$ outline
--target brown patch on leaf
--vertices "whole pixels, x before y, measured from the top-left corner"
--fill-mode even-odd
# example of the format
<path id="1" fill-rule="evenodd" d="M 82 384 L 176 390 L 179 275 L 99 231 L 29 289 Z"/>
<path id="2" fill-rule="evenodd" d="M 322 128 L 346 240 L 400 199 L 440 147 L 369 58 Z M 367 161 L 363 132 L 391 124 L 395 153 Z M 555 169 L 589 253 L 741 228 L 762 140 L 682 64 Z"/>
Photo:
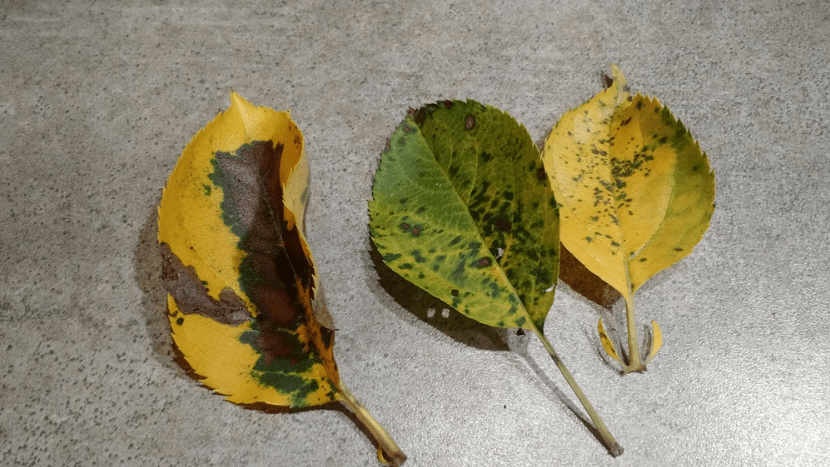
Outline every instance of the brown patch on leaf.
<path id="1" fill-rule="evenodd" d="M 465 122 L 465 127 L 470 130 L 474 128 L 475 126 L 475 118 L 471 115 L 470 115 L 466 117 Z"/>
<path id="2" fill-rule="evenodd" d="M 512 231 L 512 223 L 502 216 L 498 216 L 494 221 L 494 226 L 500 231 L 504 232 L 508 232 Z"/>
<path id="3" fill-rule="evenodd" d="M 244 302 L 229 288 L 225 288 L 220 292 L 219 301 L 210 296 L 192 266 L 186 267 L 172 251 L 168 244 L 162 243 L 161 247 L 163 264 L 162 269 L 162 278 L 165 289 L 174 298 L 179 309 L 184 314 L 200 314 L 223 324 L 236 326 L 253 318 Z"/>
<path id="4" fill-rule="evenodd" d="M 294 320 L 295 314 L 293 311 L 295 307 L 293 300 L 286 290 L 277 288 L 262 284 L 253 287 L 251 295 L 255 297 L 258 311 L 269 317 L 270 321 L 283 326 L 287 326 Z"/>
<path id="5" fill-rule="evenodd" d="M 259 319 L 260 331 L 255 340 L 256 347 L 262 352 L 264 361 L 263 362 L 266 366 L 270 365 L 275 359 L 286 356 L 291 353 L 293 349 L 286 341 L 284 335 L 284 330 L 282 327 L 268 319 Z"/>
<path id="6" fill-rule="evenodd" d="M 248 254 L 244 261 L 247 279 L 243 288 L 257 308 L 276 324 L 287 324 L 293 322 L 298 312 L 296 287 L 310 289 L 314 272 L 310 261 L 306 254 L 297 228 L 288 230 L 284 218 L 283 188 L 280 178 L 281 157 L 285 146 L 267 141 L 256 141 L 238 149 L 235 154 L 217 152 L 215 158 L 225 175 L 225 199 L 231 222 L 242 227 L 240 245 Z"/>

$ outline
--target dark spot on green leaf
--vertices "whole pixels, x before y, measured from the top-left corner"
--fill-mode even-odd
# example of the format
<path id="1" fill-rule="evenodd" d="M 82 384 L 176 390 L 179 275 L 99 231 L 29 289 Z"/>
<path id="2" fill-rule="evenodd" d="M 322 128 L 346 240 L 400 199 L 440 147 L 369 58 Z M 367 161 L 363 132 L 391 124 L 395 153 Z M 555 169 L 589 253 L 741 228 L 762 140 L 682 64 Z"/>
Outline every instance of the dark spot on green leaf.
<path id="1" fill-rule="evenodd" d="M 484 268 L 489 266 L 492 264 L 492 260 L 488 257 L 482 257 L 474 262 L 474 265 L 479 268 Z"/>
<path id="2" fill-rule="evenodd" d="M 184 319 L 183 317 L 179 317 L 176 321 L 177 326 L 178 325 L 182 325 L 184 321 Z"/>
<path id="3" fill-rule="evenodd" d="M 413 268 L 413 264 L 409 263 L 404 263 L 399 266 L 400 269 L 411 269 Z"/>
<path id="4" fill-rule="evenodd" d="M 402 198 L 399 200 L 400 204 L 405 204 L 408 200 L 408 198 Z"/>
<path id="5" fill-rule="evenodd" d="M 396 260 L 400 258 L 402 254 L 387 253 L 382 258 L 385 263 L 388 263 Z"/>
<path id="6" fill-rule="evenodd" d="M 210 185 L 206 184 L 203 185 L 204 192 L 206 196 L 210 196 L 212 189 L 212 188 Z"/>
<path id="7" fill-rule="evenodd" d="M 491 290 L 490 295 L 493 298 L 497 298 L 500 296 L 501 290 L 495 282 L 491 282 L 490 281 L 489 286 Z"/>
<path id="8" fill-rule="evenodd" d="M 413 250 L 411 253 L 414 259 L 417 263 L 424 263 L 426 260 L 421 254 L 420 250 Z"/>
<path id="9" fill-rule="evenodd" d="M 499 216 L 494 220 L 494 224 L 497 229 L 502 232 L 509 232 L 512 230 L 512 226 L 511 222 L 507 220 L 504 216 Z"/>
<path id="10" fill-rule="evenodd" d="M 453 289 L 451 290 L 451 294 L 454 298 L 455 297 L 459 296 L 460 293 L 458 289 Z"/>
<path id="11" fill-rule="evenodd" d="M 452 239 L 449 243 L 450 246 L 452 246 L 456 244 L 461 240 L 461 236 L 456 236 L 456 237 Z"/>
<path id="12" fill-rule="evenodd" d="M 470 115 L 466 117 L 465 122 L 465 127 L 469 130 L 473 129 L 475 125 L 476 124 L 475 119 L 472 115 Z"/>

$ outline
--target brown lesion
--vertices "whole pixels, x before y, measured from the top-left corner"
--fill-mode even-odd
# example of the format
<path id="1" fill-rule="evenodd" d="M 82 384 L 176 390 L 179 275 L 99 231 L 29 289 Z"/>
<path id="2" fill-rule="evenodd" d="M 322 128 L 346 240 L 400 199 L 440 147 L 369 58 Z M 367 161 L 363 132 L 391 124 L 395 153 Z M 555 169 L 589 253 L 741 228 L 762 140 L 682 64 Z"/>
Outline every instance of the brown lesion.
<path id="1" fill-rule="evenodd" d="M 235 326 L 252 319 L 252 315 L 240 297 L 228 287 L 221 290 L 218 300 L 211 297 L 192 266 L 185 266 L 166 243 L 162 243 L 161 247 L 163 264 L 162 269 L 162 280 L 166 290 L 174 298 L 179 309 L 184 314 L 200 314 L 223 324 Z"/>
<path id="2" fill-rule="evenodd" d="M 236 219 L 232 220 L 242 228 L 240 246 L 247 254 L 243 262 L 243 288 L 259 311 L 265 315 L 277 325 L 287 325 L 293 321 L 303 304 L 297 304 L 295 287 L 311 289 L 313 270 L 310 260 L 306 256 L 298 230 L 286 228 L 283 197 L 283 188 L 280 177 L 280 169 L 282 162 L 283 144 L 266 141 L 257 141 L 239 148 L 234 154 L 216 152 L 216 160 L 224 173 L 226 182 L 225 193 L 226 200 L 230 199 L 236 212 Z"/>
<path id="3" fill-rule="evenodd" d="M 259 333 L 255 340 L 256 347 L 262 352 L 264 365 L 269 366 L 275 359 L 285 357 L 294 351 L 290 343 L 285 340 L 285 329 L 272 321 L 268 319 L 261 319 L 259 325 Z"/>

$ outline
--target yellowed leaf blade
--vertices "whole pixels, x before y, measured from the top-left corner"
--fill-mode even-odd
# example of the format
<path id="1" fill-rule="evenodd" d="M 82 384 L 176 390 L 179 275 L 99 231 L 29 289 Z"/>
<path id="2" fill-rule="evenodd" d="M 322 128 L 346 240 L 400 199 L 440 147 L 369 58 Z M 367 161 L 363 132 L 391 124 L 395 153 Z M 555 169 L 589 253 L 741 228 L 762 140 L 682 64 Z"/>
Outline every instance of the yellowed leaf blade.
<path id="1" fill-rule="evenodd" d="M 684 126 L 656 100 L 639 95 L 631 96 L 620 70 L 613 66 L 614 83 L 581 106 L 566 113 L 554 127 L 545 144 L 544 162 L 560 207 L 562 242 L 584 265 L 625 296 L 629 296 L 653 275 L 688 255 L 707 228 L 713 210 L 714 178 L 707 159 Z"/>

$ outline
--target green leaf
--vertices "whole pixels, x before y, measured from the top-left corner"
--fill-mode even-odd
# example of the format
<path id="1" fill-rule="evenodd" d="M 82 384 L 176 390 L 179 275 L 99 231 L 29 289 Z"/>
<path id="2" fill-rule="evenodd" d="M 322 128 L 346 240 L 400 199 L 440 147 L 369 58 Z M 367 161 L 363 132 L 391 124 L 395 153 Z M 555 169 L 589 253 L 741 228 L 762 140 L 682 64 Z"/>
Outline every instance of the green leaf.
<path id="1" fill-rule="evenodd" d="M 586 399 L 542 332 L 545 318 L 552 304 L 559 265 L 559 224 L 557 204 L 549 185 L 538 150 L 526 130 L 511 117 L 495 108 L 470 101 L 445 101 L 412 111 L 394 132 L 375 176 L 372 199 L 369 204 L 371 237 L 385 263 L 404 278 L 476 321 L 500 328 L 520 327 L 534 330 L 590 415 L 610 450 L 617 456 L 622 451 Z"/>
<path id="2" fill-rule="evenodd" d="M 610 338 L 602 341 L 609 354 L 622 364 L 626 373 L 645 370 L 647 361 L 641 361 L 634 316 L 633 294 L 652 276 L 688 255 L 707 229 L 714 209 L 715 182 L 707 158 L 686 128 L 657 100 L 639 94 L 632 96 L 619 69 L 612 65 L 614 80 L 610 86 L 582 105 L 566 113 L 554 127 L 545 144 L 544 161 L 554 191 L 561 206 L 563 245 L 590 270 L 621 293 L 626 301 L 629 342 L 629 355 L 627 363 L 613 349 Z M 647 360 L 652 359 L 657 350 L 659 328 L 654 328 L 655 339 Z"/>
<path id="3" fill-rule="evenodd" d="M 495 327 L 529 327 L 530 321 L 541 329 L 553 299 L 558 267 L 559 242 L 557 207 L 536 148 L 526 130 L 502 111 L 473 102 L 454 101 L 425 107 L 409 115 L 394 133 L 376 174 L 370 206 L 372 238 L 387 265 L 405 278 L 475 320 Z"/>

